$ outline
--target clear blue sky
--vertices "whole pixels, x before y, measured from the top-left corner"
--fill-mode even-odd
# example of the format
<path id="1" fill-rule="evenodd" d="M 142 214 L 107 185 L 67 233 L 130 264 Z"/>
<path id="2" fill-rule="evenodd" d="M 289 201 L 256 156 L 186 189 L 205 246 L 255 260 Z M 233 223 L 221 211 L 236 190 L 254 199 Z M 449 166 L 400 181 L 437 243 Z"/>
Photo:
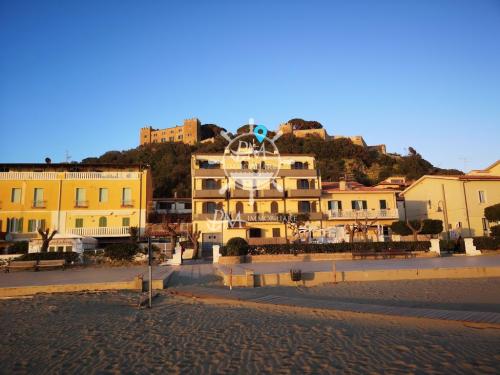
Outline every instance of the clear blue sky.
<path id="1" fill-rule="evenodd" d="M 271 128 L 293 117 L 320 121 L 330 134 L 363 135 L 368 144 L 386 143 L 390 152 L 406 153 L 405 147 L 412 146 L 436 166 L 463 169 L 468 169 L 485 167 L 500 157 L 500 0 L 292 1 L 45 1 L 0 0 L 0 162 L 42 162 L 47 155 L 54 161 L 63 161 L 67 149 L 73 160 L 99 155 L 108 150 L 121 150 L 136 147 L 141 126 L 166 127 L 181 123 L 184 118 L 197 117 L 204 123 L 216 123 L 232 131 L 252 118 Z"/>

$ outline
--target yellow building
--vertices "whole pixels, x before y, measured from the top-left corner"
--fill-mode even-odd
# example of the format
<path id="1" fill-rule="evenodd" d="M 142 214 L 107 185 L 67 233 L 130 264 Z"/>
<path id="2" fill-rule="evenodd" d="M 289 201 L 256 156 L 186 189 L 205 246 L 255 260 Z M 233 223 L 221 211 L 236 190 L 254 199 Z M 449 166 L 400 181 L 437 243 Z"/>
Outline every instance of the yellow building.
<path id="1" fill-rule="evenodd" d="M 147 203 L 152 200 L 152 183 L 149 166 L 133 165 L 56 164 L 0 164 L 0 231 L 3 238 L 16 240 L 35 238 L 38 227 L 56 229 L 61 234 L 68 234 L 101 238 L 129 236 L 129 227 L 136 226 L 143 231 L 146 223 Z"/>
<path id="2" fill-rule="evenodd" d="M 401 193 L 405 200 L 405 212 L 407 218 L 416 220 L 428 218 L 443 220 L 444 228 L 455 237 L 459 235 L 463 237 L 489 235 L 489 224 L 484 216 L 484 207 L 500 203 L 500 160 L 483 170 L 475 170 L 465 175 L 447 176 L 426 175 L 417 180 Z"/>
<path id="3" fill-rule="evenodd" d="M 192 145 L 193 145 L 201 141 L 201 122 L 196 118 L 184 120 L 184 124 L 182 126 L 178 126 L 162 129 L 154 129 L 151 127 L 145 127 L 140 129 L 140 145 L 154 143 L 177 142 L 181 142 Z"/>
<path id="4" fill-rule="evenodd" d="M 313 155 L 288 154 L 259 156 L 252 153 L 235 156 L 227 152 L 214 154 L 206 153 L 196 153 L 192 155 L 191 173 L 192 177 L 192 217 L 194 229 L 202 232 L 201 240 L 204 251 L 210 251 L 214 243 L 226 243 L 230 238 L 237 237 L 245 238 L 251 244 L 285 243 L 296 239 L 292 231 L 282 220 L 287 213 L 291 217 L 308 213 L 311 225 L 321 226 L 321 181 Z"/>
<path id="5" fill-rule="evenodd" d="M 323 233 L 325 237 L 330 238 L 336 242 L 344 240 L 348 241 L 349 235 L 345 225 L 369 225 L 368 234 L 368 239 L 381 241 L 389 239 L 390 234 L 389 227 L 395 221 L 399 220 L 397 197 L 398 191 L 374 187 L 367 187 L 355 182 L 340 181 L 340 182 L 323 182 L 322 205 L 322 210 L 324 214 Z M 354 240 L 364 239 L 362 232 L 356 232 Z"/>

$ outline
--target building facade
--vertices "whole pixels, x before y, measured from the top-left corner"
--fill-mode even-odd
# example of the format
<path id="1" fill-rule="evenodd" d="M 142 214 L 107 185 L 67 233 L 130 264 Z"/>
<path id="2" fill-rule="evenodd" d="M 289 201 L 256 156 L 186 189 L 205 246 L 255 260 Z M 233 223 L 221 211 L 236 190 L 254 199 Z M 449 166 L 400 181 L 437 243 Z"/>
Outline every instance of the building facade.
<path id="1" fill-rule="evenodd" d="M 401 193 L 405 201 L 405 217 L 411 220 L 430 219 L 438 219 L 444 222 L 445 236 L 447 231 L 452 238 L 458 236 L 467 237 L 489 235 L 489 224 L 484 215 L 484 209 L 489 206 L 500 203 L 500 160 L 495 163 L 484 170 L 476 170 L 464 175 L 450 176 L 441 176 L 429 175 L 423 176 Z"/>
<path id="2" fill-rule="evenodd" d="M 139 227 L 142 232 L 145 228 L 148 202 L 152 200 L 152 181 L 149 166 L 134 165 L 56 164 L 0 164 L 0 232 L 3 238 L 10 240 L 27 240 L 36 237 L 38 228 L 46 228 L 55 229 L 61 234 L 85 236 L 100 238 L 129 237 L 129 227 Z"/>
<path id="3" fill-rule="evenodd" d="M 239 156 L 235 159 L 226 154 L 217 154 L 195 153 L 192 157 L 192 218 L 194 229 L 201 231 L 202 248 L 210 252 L 213 243 L 224 244 L 231 238 L 238 237 L 246 239 L 251 244 L 284 243 L 295 240 L 293 230 L 285 221 L 300 214 L 307 214 L 311 225 L 321 225 L 321 181 L 313 155 L 274 155 L 262 157 L 251 154 Z"/>
<path id="4" fill-rule="evenodd" d="M 201 141 L 201 124 L 198 118 L 185 119 L 183 125 L 162 129 L 155 129 L 151 127 L 143 127 L 140 131 L 140 145 L 155 143 L 176 142 L 182 142 L 191 145 L 193 145 Z"/>
<path id="5" fill-rule="evenodd" d="M 378 241 L 388 240 L 391 234 L 389 228 L 393 222 L 399 220 L 397 197 L 398 191 L 373 187 L 367 187 L 355 182 L 339 181 L 341 182 L 327 182 L 323 183 L 322 201 L 322 212 L 324 213 L 323 236 L 335 242 L 349 241 L 349 234 L 346 225 L 351 227 L 358 225 L 368 225 L 367 237 L 371 240 Z M 360 232 L 356 232 L 354 236 L 354 240 L 364 240 L 364 235 Z"/>

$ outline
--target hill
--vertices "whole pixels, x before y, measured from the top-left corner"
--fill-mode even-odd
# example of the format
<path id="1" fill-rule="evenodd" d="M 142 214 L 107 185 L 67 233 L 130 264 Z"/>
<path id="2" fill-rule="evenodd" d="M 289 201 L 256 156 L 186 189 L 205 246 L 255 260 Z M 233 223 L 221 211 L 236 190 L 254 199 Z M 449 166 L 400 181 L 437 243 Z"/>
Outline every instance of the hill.
<path id="1" fill-rule="evenodd" d="M 309 153 L 315 155 L 323 181 L 338 181 L 340 177 L 348 176 L 366 185 L 371 185 L 379 182 L 392 175 L 400 175 L 405 176 L 410 180 L 415 180 L 425 174 L 462 174 L 462 171 L 442 169 L 435 167 L 410 146 L 408 155 L 387 155 L 354 144 L 348 139 L 323 140 L 317 137 L 297 138 L 291 134 L 286 134 L 279 138 L 276 144 L 281 153 Z M 221 137 L 216 137 L 214 143 L 205 143 L 191 146 L 181 143 L 163 143 L 144 145 L 133 149 L 121 151 L 109 151 L 98 157 L 85 158 L 81 163 L 145 163 L 151 166 L 153 175 L 154 197 L 170 197 L 177 191 L 178 197 L 189 197 L 191 193 L 190 158 L 192 152 L 198 151 L 205 152 L 222 152 L 228 143 Z M 210 124 L 210 133 L 216 135 L 221 129 L 216 125 Z"/>

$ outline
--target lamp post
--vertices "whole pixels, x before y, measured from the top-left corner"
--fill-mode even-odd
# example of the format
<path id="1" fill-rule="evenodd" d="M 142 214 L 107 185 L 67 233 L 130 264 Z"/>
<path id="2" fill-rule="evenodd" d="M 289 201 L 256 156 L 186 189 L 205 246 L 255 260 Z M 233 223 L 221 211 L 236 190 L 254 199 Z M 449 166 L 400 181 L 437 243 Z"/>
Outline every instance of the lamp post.
<path id="1" fill-rule="evenodd" d="M 449 240 L 450 238 L 448 222 L 448 217 L 447 212 L 446 205 L 444 201 L 440 200 L 439 202 L 438 200 L 438 206 L 436 211 L 438 212 L 442 212 L 443 214 L 445 228 L 447 239 Z M 441 204 L 443 207 L 443 208 L 439 205 Z"/>

